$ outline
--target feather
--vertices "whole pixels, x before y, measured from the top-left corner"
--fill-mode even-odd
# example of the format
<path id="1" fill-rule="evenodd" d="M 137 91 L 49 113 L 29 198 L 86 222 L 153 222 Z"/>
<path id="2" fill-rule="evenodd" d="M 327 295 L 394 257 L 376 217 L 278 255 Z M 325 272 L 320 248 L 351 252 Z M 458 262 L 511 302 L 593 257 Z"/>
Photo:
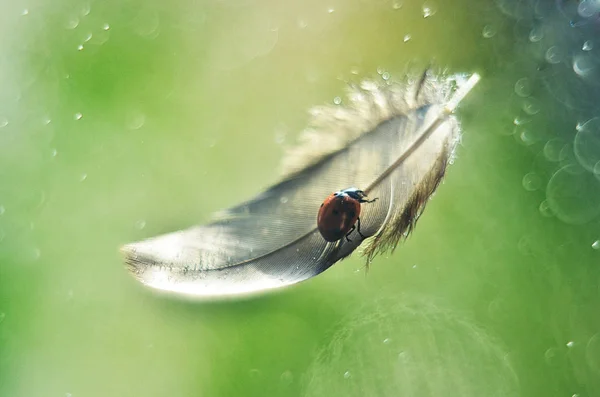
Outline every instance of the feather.
<path id="1" fill-rule="evenodd" d="M 354 186 L 360 188 L 377 202 L 362 205 L 361 230 L 366 239 L 363 253 L 369 263 L 376 254 L 392 249 L 411 232 L 428 199 L 441 181 L 459 138 L 459 124 L 452 113 L 458 104 L 480 79 L 475 73 L 468 81 L 463 75 L 445 76 L 432 76 L 427 73 L 419 78 L 408 77 L 401 83 L 367 81 L 349 89 L 347 106 L 326 106 L 313 109 L 311 125 L 300 135 L 301 144 L 287 152 L 284 163 L 285 175 L 283 180 L 247 202 L 220 212 L 207 224 L 125 245 L 122 249 L 128 268 L 139 281 L 151 287 L 172 292 L 198 296 L 213 297 L 251 293 L 290 285 L 313 277 L 349 255 L 364 241 L 360 238 L 342 239 L 333 243 L 325 241 L 316 228 L 316 215 L 323 200 L 334 191 Z"/>

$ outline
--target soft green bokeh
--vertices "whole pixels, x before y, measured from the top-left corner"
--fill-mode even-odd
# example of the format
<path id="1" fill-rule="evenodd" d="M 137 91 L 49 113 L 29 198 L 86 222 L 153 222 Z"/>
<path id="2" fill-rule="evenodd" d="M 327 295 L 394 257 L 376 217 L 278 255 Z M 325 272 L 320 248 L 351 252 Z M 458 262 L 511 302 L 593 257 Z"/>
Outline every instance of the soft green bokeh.
<path id="1" fill-rule="evenodd" d="M 597 187 L 591 174 L 553 175 L 553 164 L 568 165 L 573 156 L 559 155 L 574 132 L 566 113 L 556 112 L 545 94 L 518 81 L 536 68 L 528 61 L 531 55 L 513 42 L 517 24 L 502 15 L 494 2 L 349 0 L 319 1 L 125 1 L 2 2 L 0 13 L 0 396 L 7 396 L 476 396 L 591 396 L 600 395 L 600 251 L 591 247 L 600 234 L 589 198 Z M 212 212 L 247 199 L 278 179 L 276 170 L 285 150 L 308 121 L 307 109 L 343 96 L 345 83 L 388 72 L 392 78 L 431 62 L 458 72 L 480 72 L 484 79 L 460 109 L 464 133 L 454 166 L 426 209 L 414 235 L 390 256 L 377 258 L 365 277 L 364 261 L 356 254 L 316 278 L 279 292 L 240 301 L 198 303 L 164 297 L 142 287 L 125 272 L 117 249 L 121 244 L 206 221 Z M 513 121 L 536 106 L 542 110 L 526 133 Z M 520 95 L 531 88 L 534 97 L 524 105 Z M 433 12 L 424 19 L 424 6 Z"/>

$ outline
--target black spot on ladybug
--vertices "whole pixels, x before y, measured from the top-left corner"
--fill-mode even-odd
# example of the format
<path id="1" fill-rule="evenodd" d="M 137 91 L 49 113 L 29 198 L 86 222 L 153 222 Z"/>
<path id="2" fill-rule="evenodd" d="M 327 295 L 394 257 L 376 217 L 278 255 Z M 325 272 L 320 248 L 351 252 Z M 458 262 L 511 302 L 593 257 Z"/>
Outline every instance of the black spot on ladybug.
<path id="1" fill-rule="evenodd" d="M 350 211 L 349 213 L 349 217 L 352 218 L 354 218 L 356 214 L 355 213 L 354 211 Z"/>
<path id="2" fill-rule="evenodd" d="M 333 215 L 339 215 L 339 211 L 336 209 L 335 208 L 332 212 Z"/>

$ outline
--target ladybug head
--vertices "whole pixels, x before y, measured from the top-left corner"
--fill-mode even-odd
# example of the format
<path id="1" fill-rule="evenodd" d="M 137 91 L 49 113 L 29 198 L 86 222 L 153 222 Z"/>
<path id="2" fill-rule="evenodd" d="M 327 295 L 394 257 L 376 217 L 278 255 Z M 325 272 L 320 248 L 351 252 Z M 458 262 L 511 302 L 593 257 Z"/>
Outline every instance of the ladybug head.
<path id="1" fill-rule="evenodd" d="M 361 190 L 357 188 L 353 187 L 351 188 L 345 189 L 341 191 L 342 194 L 346 194 L 350 197 L 356 200 L 361 201 L 366 197 L 366 194 Z"/>

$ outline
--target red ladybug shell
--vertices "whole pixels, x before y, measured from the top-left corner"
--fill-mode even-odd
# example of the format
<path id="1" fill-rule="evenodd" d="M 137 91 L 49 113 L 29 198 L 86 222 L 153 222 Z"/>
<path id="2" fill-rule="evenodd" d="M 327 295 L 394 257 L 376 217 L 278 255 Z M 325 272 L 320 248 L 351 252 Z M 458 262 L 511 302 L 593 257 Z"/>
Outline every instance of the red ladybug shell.
<path id="1" fill-rule="evenodd" d="M 338 192 L 327 197 L 320 207 L 317 218 L 317 222 L 318 230 L 326 241 L 334 242 L 344 237 L 352 228 L 356 222 L 360 214 L 361 208 L 360 202 L 346 194 L 341 194 Z"/>

